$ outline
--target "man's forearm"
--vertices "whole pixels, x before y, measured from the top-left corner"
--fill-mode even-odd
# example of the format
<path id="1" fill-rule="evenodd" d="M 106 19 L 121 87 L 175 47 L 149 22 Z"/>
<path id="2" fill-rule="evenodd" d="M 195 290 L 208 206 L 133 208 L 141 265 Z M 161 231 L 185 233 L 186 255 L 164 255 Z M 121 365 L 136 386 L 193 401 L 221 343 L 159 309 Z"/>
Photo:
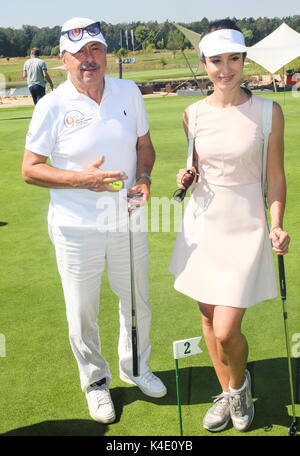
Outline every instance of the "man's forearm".
<path id="1" fill-rule="evenodd" d="M 25 150 L 22 168 L 22 177 L 26 183 L 48 188 L 65 189 L 73 188 L 80 189 L 85 189 L 98 192 L 107 191 L 116 191 L 109 184 L 125 178 L 123 171 L 104 171 L 100 168 L 104 160 L 104 156 L 101 156 L 81 171 L 63 170 L 51 166 L 46 163 L 47 157 L 35 154 L 26 148 Z"/>
<path id="2" fill-rule="evenodd" d="M 137 153 L 137 157 L 136 176 L 144 173 L 150 175 L 154 165 L 155 159 L 155 151 L 150 138 L 149 134 L 141 140 L 141 137 L 138 143 Z"/>
<path id="3" fill-rule="evenodd" d="M 44 77 L 50 85 L 51 89 L 53 89 L 53 83 L 51 78 L 48 73 L 48 72 L 45 71 L 44 73 Z"/>
<path id="4" fill-rule="evenodd" d="M 43 187 L 50 188 L 58 188 L 62 189 L 67 188 L 77 188 L 80 186 L 79 181 L 79 173 L 74 171 L 66 170 L 62 170 L 53 167 L 45 163 L 40 163 L 33 166 L 29 167 L 24 166 L 22 172 L 23 178 L 26 183 Z"/>

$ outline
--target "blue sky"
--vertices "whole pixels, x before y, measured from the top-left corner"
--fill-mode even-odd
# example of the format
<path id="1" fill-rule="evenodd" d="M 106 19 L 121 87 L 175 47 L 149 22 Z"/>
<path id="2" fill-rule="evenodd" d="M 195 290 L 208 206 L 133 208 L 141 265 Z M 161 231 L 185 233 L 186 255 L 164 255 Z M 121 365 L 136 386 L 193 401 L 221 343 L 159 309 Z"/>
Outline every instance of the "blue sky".
<path id="1" fill-rule="evenodd" d="M 251 0 L 247 1 L 239 0 L 214 0 L 210 1 L 192 0 L 185 1 L 181 0 L 112 0 L 108 1 L 100 0 L 53 0 L 42 2 L 35 0 L 10 0 L 4 2 L 5 6 L 0 6 L 0 27 L 6 27 L 21 28 L 23 24 L 34 25 L 39 27 L 61 25 L 68 19 L 74 16 L 88 17 L 102 20 L 108 23 L 116 24 L 122 22 L 155 20 L 160 23 L 166 20 L 178 22 L 179 21 L 188 23 L 206 17 L 210 20 L 223 18 L 227 16 L 240 18 L 245 17 L 282 17 L 291 15 L 300 14 L 300 0 L 289 0 L 285 2 L 281 0 Z"/>

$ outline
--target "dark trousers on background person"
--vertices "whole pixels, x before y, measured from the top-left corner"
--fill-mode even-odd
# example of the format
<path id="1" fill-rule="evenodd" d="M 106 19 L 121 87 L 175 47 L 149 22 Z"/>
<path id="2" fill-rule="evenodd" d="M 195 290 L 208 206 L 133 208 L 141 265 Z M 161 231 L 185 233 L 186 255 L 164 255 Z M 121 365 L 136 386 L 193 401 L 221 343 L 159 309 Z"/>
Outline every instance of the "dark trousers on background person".
<path id="1" fill-rule="evenodd" d="M 44 96 L 45 96 L 46 92 L 45 88 L 38 84 L 36 84 L 34 85 L 29 87 L 29 90 L 33 99 L 35 106 L 39 100 Z"/>

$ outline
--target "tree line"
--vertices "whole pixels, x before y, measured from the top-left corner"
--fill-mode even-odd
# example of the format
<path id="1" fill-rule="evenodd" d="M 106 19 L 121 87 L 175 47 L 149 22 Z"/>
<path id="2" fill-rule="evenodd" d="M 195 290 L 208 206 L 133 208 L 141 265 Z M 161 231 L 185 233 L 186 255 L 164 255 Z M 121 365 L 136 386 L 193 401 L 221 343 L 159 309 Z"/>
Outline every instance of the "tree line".
<path id="1" fill-rule="evenodd" d="M 191 44 L 169 21 L 159 24 L 155 21 L 143 22 L 121 23 L 114 25 L 105 22 L 101 22 L 101 30 L 108 44 L 108 52 L 116 51 L 122 47 L 129 50 L 170 49 L 175 49 L 179 46 L 183 49 L 191 47 Z M 0 56 L 5 57 L 24 57 L 29 55 L 31 48 L 38 47 L 43 55 L 47 56 L 59 54 L 59 42 L 61 26 L 39 28 L 39 27 L 28 25 L 23 25 L 21 29 L 7 28 L 0 28 Z M 266 18 L 266 17 L 255 19 L 251 17 L 242 19 L 232 18 L 244 33 L 247 46 L 251 46 L 262 39 L 273 31 L 284 21 L 292 28 L 300 33 L 300 14 L 282 18 Z M 200 34 L 204 31 L 209 23 L 208 19 L 204 17 L 201 21 L 196 21 L 189 23 L 179 23 L 183 26 Z"/>

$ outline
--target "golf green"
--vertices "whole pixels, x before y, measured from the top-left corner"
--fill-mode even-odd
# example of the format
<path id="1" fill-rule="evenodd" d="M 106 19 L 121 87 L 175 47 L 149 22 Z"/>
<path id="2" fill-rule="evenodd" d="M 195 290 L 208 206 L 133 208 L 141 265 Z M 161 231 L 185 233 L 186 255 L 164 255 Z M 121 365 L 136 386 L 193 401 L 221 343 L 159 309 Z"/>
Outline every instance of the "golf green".
<path id="1" fill-rule="evenodd" d="M 1 183 L 0 202 L 0 246 L 1 252 L 0 303 L 0 434 L 14 436 L 72 436 L 179 436 L 179 429 L 172 341 L 202 336 L 201 319 L 196 303 L 175 291 L 168 267 L 176 235 L 173 219 L 178 207 L 173 205 L 170 226 L 165 229 L 161 222 L 149 231 L 150 259 L 150 304 L 153 314 L 151 331 L 152 351 L 150 367 L 168 386 L 168 395 L 161 399 L 154 399 L 144 396 L 136 387 L 125 384 L 119 379 L 117 349 L 119 328 L 118 299 L 110 290 L 106 274 L 102 282 L 99 318 L 103 354 L 108 361 L 112 374 L 111 393 L 116 409 L 117 421 L 110 425 L 96 424 L 89 416 L 85 397 L 80 388 L 78 370 L 69 345 L 64 301 L 53 248 L 48 236 L 46 219 L 49 199 L 49 190 L 24 184 L 20 174 L 26 133 L 33 108 L 8 108 L 0 110 L 0 129 L 1 133 L 0 154 Z M 249 344 L 249 369 L 252 375 L 255 404 L 255 418 L 246 436 L 285 436 L 292 420 L 290 395 L 281 301 L 279 297 L 273 300 L 260 303 L 248 310 L 244 318 L 243 329 Z M 299 98 L 293 97 L 291 93 L 266 94 L 280 103 L 285 116 L 285 162 L 288 190 L 285 225 L 292 238 L 289 254 L 285 257 L 289 335 L 293 355 L 292 364 L 297 415 L 299 418 L 300 332 L 299 294 L 300 248 L 299 234 L 300 206 L 298 183 L 300 178 L 298 125 L 300 121 Z M 187 144 L 182 127 L 182 113 L 185 107 L 197 99 L 192 97 L 166 97 L 145 99 L 156 157 L 153 173 L 152 196 L 170 200 L 176 187 L 176 171 L 185 164 Z M 202 427 L 202 419 L 214 396 L 220 393 L 218 385 L 203 338 L 200 344 L 203 353 L 179 360 L 179 372 L 184 436 L 205 436 L 212 435 Z M 239 435 L 231 425 L 224 431 L 213 435 L 234 436 Z M 153 207 L 149 202 L 149 225 Z"/>

